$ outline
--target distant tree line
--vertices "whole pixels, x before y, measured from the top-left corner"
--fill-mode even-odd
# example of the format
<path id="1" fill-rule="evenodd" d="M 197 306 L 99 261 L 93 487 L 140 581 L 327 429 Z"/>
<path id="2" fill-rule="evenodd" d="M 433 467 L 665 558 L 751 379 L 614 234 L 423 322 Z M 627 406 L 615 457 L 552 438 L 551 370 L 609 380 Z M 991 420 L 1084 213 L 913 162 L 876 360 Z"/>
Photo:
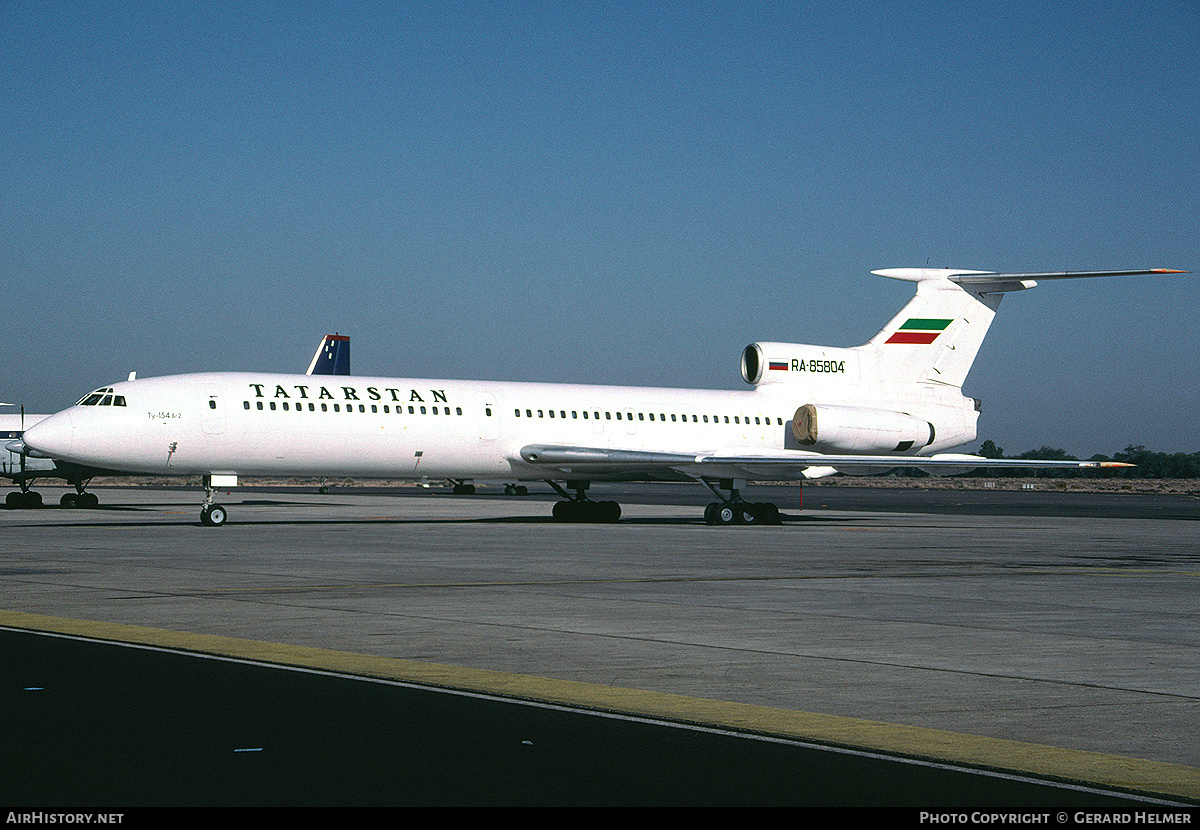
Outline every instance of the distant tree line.
<path id="1" fill-rule="evenodd" d="M 1021 470 L 981 469 L 969 475 L 980 477 L 1035 477 L 1122 478 L 1200 478 L 1200 453 L 1173 453 L 1153 452 L 1140 445 L 1131 445 L 1111 456 L 1095 455 L 1085 460 L 1094 461 L 1114 461 L 1135 465 L 1127 468 L 1074 468 L 1043 470 Z M 1038 449 L 1026 451 L 1016 456 L 1006 456 L 1002 448 L 997 446 L 992 440 L 985 440 L 977 454 L 987 458 L 1011 458 L 1031 460 L 1080 460 L 1062 450 L 1044 446 Z"/>

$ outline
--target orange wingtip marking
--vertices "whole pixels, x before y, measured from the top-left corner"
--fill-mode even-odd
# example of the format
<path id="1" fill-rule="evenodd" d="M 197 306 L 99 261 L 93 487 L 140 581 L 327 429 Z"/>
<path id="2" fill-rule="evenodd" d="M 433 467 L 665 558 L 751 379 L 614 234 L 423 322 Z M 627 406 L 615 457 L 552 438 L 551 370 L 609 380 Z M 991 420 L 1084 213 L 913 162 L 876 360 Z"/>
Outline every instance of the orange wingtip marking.
<path id="1" fill-rule="evenodd" d="M 1151 269 L 1151 273 L 1166 274 L 1177 274 L 1190 273 L 1184 270 L 1166 269 Z"/>

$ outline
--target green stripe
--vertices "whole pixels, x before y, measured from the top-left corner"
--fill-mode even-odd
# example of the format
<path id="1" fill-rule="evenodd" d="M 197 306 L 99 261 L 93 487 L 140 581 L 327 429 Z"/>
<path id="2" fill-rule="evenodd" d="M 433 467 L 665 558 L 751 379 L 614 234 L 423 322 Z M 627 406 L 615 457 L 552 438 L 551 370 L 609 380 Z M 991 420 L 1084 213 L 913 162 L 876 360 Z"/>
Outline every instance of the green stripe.
<path id="1" fill-rule="evenodd" d="M 946 329 L 953 320 L 949 319 L 911 318 L 899 327 L 900 329 L 909 330 L 935 330 L 940 331 Z"/>

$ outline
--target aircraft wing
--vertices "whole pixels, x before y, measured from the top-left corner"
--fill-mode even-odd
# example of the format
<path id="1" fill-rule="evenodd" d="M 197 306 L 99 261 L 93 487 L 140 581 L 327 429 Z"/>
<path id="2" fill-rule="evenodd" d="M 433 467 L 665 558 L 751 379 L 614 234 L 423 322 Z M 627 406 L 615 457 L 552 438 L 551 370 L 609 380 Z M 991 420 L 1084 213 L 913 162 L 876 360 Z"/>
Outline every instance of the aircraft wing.
<path id="1" fill-rule="evenodd" d="M 881 472 L 904 467 L 916 468 L 945 475 L 981 468 L 1004 468 L 1041 469 L 1125 467 L 1133 465 L 1116 462 L 1003 459 L 991 459 L 969 454 L 942 453 L 924 457 L 916 456 L 827 455 L 798 451 L 781 451 L 774 453 L 726 451 L 688 453 L 596 448 L 565 445 L 527 445 L 520 450 L 521 459 L 532 466 L 546 468 L 547 473 L 572 476 L 658 474 L 670 471 L 692 477 L 766 479 L 795 479 L 827 474 L 824 470 L 832 470 L 863 473 Z"/>

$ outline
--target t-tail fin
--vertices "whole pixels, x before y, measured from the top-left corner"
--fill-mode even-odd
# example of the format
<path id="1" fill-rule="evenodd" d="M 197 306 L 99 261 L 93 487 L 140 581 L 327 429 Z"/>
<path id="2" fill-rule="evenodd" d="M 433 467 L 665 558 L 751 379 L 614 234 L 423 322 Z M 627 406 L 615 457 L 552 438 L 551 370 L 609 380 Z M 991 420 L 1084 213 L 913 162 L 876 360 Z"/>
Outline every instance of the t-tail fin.
<path id="1" fill-rule="evenodd" d="M 916 295 L 881 331 L 859 350 L 874 353 L 877 379 L 904 382 L 924 382 L 961 388 L 987 333 L 1004 293 L 1036 287 L 1038 280 L 1171 273 L 1184 273 L 1164 269 L 1119 271 L 1006 274 L 957 269 L 886 269 L 873 272 L 878 275 L 917 283 Z"/>
<path id="2" fill-rule="evenodd" d="M 311 375 L 350 375 L 350 342 L 348 336 L 326 334 L 323 339 L 311 362 L 306 374 Z"/>

